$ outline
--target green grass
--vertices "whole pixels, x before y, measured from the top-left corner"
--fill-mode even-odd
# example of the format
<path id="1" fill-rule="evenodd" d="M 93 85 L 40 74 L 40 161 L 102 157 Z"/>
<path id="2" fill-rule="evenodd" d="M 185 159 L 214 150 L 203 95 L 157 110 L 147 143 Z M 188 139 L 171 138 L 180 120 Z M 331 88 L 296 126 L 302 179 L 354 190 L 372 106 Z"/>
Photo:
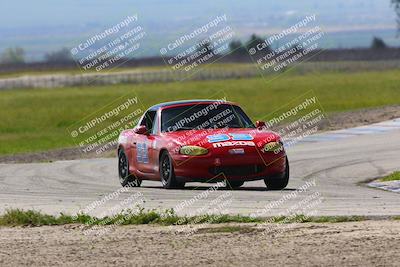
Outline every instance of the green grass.
<path id="1" fill-rule="evenodd" d="M 398 69 L 400 65 L 398 61 L 394 60 L 382 60 L 378 61 L 347 61 L 325 62 L 311 62 L 305 61 L 293 68 L 292 72 L 296 73 L 319 72 L 360 72 L 368 70 L 381 71 Z M 37 70 L 33 69 L 5 72 L 0 73 L 0 78 L 14 78 L 28 75 L 31 76 L 55 74 L 62 74 L 73 75 L 85 73 L 99 73 L 94 69 L 83 71 L 76 67 L 74 68 L 66 68 Z M 172 69 L 171 67 L 166 65 L 161 65 L 159 66 L 127 67 L 121 66 L 117 68 L 103 70 L 101 73 L 113 73 L 131 71 L 137 72 L 155 71 Z M 253 68 L 256 66 L 252 63 L 221 63 L 217 61 L 211 64 L 202 64 L 201 67 L 196 69 L 197 70 L 204 68 L 213 68 L 229 70 L 241 68 Z"/>
<path id="2" fill-rule="evenodd" d="M 75 216 L 67 215 L 62 213 L 58 216 L 49 215 L 36 211 L 30 210 L 26 211 L 18 209 L 10 209 L 0 216 L 0 226 L 32 226 L 55 225 L 62 225 L 74 223 L 92 225 L 110 225 L 114 224 L 123 225 L 133 225 L 154 224 L 167 226 L 172 225 L 202 224 L 205 223 L 215 224 L 228 223 L 261 223 L 265 222 L 276 223 L 330 223 L 349 222 L 366 220 L 366 218 L 361 216 L 320 216 L 310 217 L 302 215 L 298 215 L 290 217 L 285 217 L 263 218 L 238 215 L 224 215 L 226 214 L 215 215 L 183 216 L 179 216 L 172 210 L 161 211 L 140 209 L 137 211 L 127 210 L 110 217 L 98 218 L 83 214 L 79 214 Z M 210 232 L 224 232 L 247 231 L 246 229 L 235 226 L 225 226 L 227 227 L 215 230 L 210 229 Z"/>
<path id="3" fill-rule="evenodd" d="M 127 94 L 136 93 L 144 107 L 161 102 L 182 99 L 207 98 L 217 98 L 225 96 L 230 100 L 238 102 L 250 116 L 254 120 L 268 118 L 271 113 L 278 109 L 284 109 L 286 104 L 296 98 L 306 93 L 308 97 L 316 95 L 326 112 L 337 112 L 396 104 L 400 104 L 400 70 L 395 71 L 348 73 L 316 73 L 304 75 L 285 74 L 274 80 L 265 80 L 261 78 L 213 81 L 195 81 L 148 84 L 121 84 L 117 85 L 77 87 L 54 89 L 25 89 L 4 91 L 0 91 L 0 155 L 39 151 L 76 146 L 67 131 L 67 127 L 75 123 L 118 98 Z"/>
<path id="4" fill-rule="evenodd" d="M 101 218 L 98 218 L 87 215 L 81 214 L 74 216 L 63 214 L 56 216 L 44 214 L 40 212 L 31 210 L 26 211 L 18 209 L 10 209 L 0 216 L 0 225 L 5 226 L 16 226 L 20 225 L 27 226 L 58 225 L 77 223 L 92 225 L 110 225 L 118 222 L 122 225 L 136 225 L 147 224 L 170 225 L 175 225 L 198 224 L 209 222 L 213 224 L 235 222 L 242 223 L 247 223 L 262 222 L 262 219 L 245 216 L 235 215 L 211 215 L 195 216 L 189 217 L 176 215 L 172 210 L 161 212 L 154 210 L 147 210 L 141 209 L 137 212 L 135 212 L 128 210 L 114 216 Z"/>
<path id="5" fill-rule="evenodd" d="M 31 210 L 25 211 L 18 209 L 11 209 L 4 212 L 6 213 L 0 216 L 0 225 L 5 226 L 29 225 L 31 226 L 54 225 L 59 225 L 75 223 L 84 223 L 90 219 L 90 216 L 86 216 L 82 215 L 78 216 L 77 219 L 73 219 L 73 217 L 68 215 L 60 214 L 60 216 L 54 216 L 45 214 L 35 211 Z"/>
<path id="6" fill-rule="evenodd" d="M 400 180 L 400 171 L 395 171 L 397 172 L 394 172 L 391 174 L 387 176 L 380 178 L 379 181 L 391 181 Z"/>

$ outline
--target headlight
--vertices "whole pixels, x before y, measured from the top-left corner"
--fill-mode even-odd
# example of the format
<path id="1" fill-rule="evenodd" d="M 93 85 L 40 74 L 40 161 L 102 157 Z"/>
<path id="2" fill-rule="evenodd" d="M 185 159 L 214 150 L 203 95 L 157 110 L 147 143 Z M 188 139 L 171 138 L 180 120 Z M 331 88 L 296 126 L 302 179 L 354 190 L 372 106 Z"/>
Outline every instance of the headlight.
<path id="1" fill-rule="evenodd" d="M 180 148 L 180 154 L 187 155 L 195 156 L 207 154 L 208 152 L 209 151 L 205 148 L 197 146 L 184 146 Z"/>
<path id="2" fill-rule="evenodd" d="M 270 142 L 266 144 L 265 144 L 262 150 L 264 152 L 275 152 L 273 153 L 277 154 L 282 151 L 283 151 L 283 144 L 280 142 Z"/>

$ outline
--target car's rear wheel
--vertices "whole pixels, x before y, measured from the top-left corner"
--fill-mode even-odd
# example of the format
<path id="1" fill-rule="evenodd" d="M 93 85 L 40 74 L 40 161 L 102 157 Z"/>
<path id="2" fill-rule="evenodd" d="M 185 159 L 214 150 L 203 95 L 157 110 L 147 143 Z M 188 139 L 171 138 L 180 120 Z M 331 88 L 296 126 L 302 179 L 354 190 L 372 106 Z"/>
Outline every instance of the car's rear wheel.
<path id="1" fill-rule="evenodd" d="M 167 189 L 176 188 L 182 188 L 186 185 L 185 184 L 184 182 L 178 182 L 176 181 L 176 177 L 174 171 L 172 159 L 168 152 L 164 151 L 161 156 L 160 159 L 159 166 L 160 176 L 163 187 Z"/>
<path id="2" fill-rule="evenodd" d="M 128 158 L 125 153 L 123 149 L 120 149 L 118 155 L 118 164 L 119 180 L 122 186 L 127 187 L 139 187 L 141 184 L 141 180 L 130 174 L 129 169 L 129 163 Z"/>
<path id="3" fill-rule="evenodd" d="M 264 179 L 265 184 L 269 190 L 281 190 L 285 188 L 288 184 L 289 180 L 289 164 L 287 156 L 286 159 L 286 166 L 285 171 L 283 174 L 272 177 L 268 177 Z"/>

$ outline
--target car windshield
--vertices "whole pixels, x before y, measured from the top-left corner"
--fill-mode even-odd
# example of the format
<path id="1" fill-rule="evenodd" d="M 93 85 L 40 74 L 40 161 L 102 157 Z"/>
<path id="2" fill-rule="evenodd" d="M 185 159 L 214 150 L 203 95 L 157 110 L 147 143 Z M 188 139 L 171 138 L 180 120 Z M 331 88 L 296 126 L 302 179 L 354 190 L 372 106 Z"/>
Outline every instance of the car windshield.
<path id="1" fill-rule="evenodd" d="M 169 108 L 162 111 L 161 116 L 161 132 L 167 132 L 183 130 L 219 128 L 255 128 L 253 123 L 240 107 L 234 105 L 218 103 L 188 105 Z"/>

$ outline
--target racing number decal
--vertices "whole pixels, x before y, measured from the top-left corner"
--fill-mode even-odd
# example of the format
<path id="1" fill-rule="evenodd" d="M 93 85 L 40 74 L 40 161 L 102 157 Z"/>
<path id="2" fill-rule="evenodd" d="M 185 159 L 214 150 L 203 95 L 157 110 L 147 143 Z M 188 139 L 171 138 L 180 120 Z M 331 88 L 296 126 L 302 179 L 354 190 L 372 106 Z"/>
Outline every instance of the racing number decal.
<path id="1" fill-rule="evenodd" d="M 137 147 L 136 145 L 137 151 L 137 162 L 142 163 L 148 163 L 149 161 L 148 152 L 148 148 L 146 143 L 137 143 Z"/>
<path id="2" fill-rule="evenodd" d="M 222 142 L 230 140 L 237 141 L 248 141 L 253 140 L 253 136 L 252 136 L 249 134 L 240 134 L 230 133 L 228 134 L 223 134 L 211 135 L 207 136 L 208 141 L 209 143 Z"/>

